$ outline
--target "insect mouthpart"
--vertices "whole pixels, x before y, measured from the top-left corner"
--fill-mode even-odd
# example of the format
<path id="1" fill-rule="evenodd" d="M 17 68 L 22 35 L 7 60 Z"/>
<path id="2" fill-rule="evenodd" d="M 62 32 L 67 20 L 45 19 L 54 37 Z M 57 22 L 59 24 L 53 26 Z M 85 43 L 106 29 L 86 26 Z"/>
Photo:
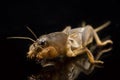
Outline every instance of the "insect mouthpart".
<path id="1" fill-rule="evenodd" d="M 27 54 L 27 57 L 31 59 L 36 58 L 36 55 L 41 52 L 43 48 L 39 45 L 37 44 L 39 43 L 35 42 L 29 47 L 29 50 Z"/>

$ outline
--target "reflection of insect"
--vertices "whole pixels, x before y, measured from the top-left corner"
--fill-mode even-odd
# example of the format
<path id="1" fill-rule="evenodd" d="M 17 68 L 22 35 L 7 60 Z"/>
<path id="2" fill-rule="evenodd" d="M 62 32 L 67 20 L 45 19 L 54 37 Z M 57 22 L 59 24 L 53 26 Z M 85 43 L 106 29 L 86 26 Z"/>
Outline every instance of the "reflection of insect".
<path id="1" fill-rule="evenodd" d="M 89 60 L 92 63 L 103 63 L 103 61 L 98 60 L 94 60 L 94 57 L 91 52 L 87 47 L 87 45 L 93 41 L 93 37 L 94 38 L 98 46 L 103 46 L 109 43 L 114 43 L 110 40 L 107 40 L 103 42 L 100 40 L 97 34 L 97 32 L 104 28 L 110 24 L 109 20 L 108 22 L 107 22 L 101 26 L 95 29 L 92 28 L 92 26 L 88 25 L 78 28 L 71 29 L 71 27 L 70 26 L 66 27 L 63 31 L 59 32 L 55 32 L 48 34 L 40 36 L 36 41 L 30 38 L 26 37 L 10 37 L 8 38 L 13 38 L 28 39 L 33 41 L 34 42 L 30 47 L 28 53 L 28 58 L 36 58 L 37 60 L 46 59 L 50 59 L 58 57 L 62 55 L 69 57 L 74 57 L 81 54 L 86 53 L 87 53 Z M 28 28 L 33 34 L 36 38 L 37 38 L 35 34 L 34 34 L 30 28 Z"/>
<path id="2" fill-rule="evenodd" d="M 98 65 L 92 65 L 88 60 L 86 55 L 81 55 L 79 56 L 78 56 L 74 58 L 67 58 L 60 60 L 51 60 L 53 61 L 49 60 L 41 61 L 42 68 L 38 71 L 38 70 L 37 68 L 37 72 L 33 74 L 32 72 L 32 74 L 27 76 L 28 78 L 28 80 L 81 80 L 80 77 L 77 77 L 81 75 L 81 73 L 86 74 L 84 75 L 88 75 L 92 73 L 96 67 L 100 67 L 99 68 L 102 66 Z M 93 54 L 98 53 L 94 56 L 95 60 L 97 60 L 106 52 L 110 51 L 112 49 L 111 47 L 106 49 L 105 47 L 103 48 L 104 47 L 99 47 L 98 49 L 97 45 L 92 44 L 89 46 L 91 51 Z M 82 78 L 83 80 L 83 75 Z M 105 38 L 107 38 L 106 36 Z M 86 80 L 86 78 L 84 79 Z M 95 51 L 96 50 L 98 51 Z M 53 67 L 50 67 L 51 66 Z"/>

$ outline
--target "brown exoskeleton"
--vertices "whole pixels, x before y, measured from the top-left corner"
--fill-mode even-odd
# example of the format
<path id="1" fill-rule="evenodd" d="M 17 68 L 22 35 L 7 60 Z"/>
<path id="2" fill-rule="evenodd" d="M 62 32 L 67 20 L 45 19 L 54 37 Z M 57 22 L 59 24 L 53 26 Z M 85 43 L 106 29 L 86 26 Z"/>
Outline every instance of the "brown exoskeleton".
<path id="1" fill-rule="evenodd" d="M 107 40 L 103 42 L 100 40 L 97 34 L 97 32 L 106 27 L 110 24 L 110 21 L 107 22 L 99 27 L 95 29 L 91 28 L 93 27 L 89 25 L 85 25 L 82 27 L 80 27 L 72 29 L 71 28 L 70 26 L 67 26 L 64 30 L 59 32 L 55 32 L 48 34 L 40 36 L 36 41 L 30 38 L 26 37 L 11 37 L 9 38 L 14 38 L 27 39 L 32 40 L 34 43 L 29 47 L 28 56 L 26 57 L 31 58 L 35 58 L 39 60 L 44 59 L 52 59 L 58 57 L 62 55 L 69 57 L 74 57 L 81 54 L 86 53 L 87 53 L 89 60 L 92 63 L 103 63 L 103 61 L 97 60 L 94 59 L 94 57 L 91 52 L 87 47 L 87 45 L 93 41 L 93 37 L 94 38 L 98 46 L 103 46 L 109 43 L 111 44 L 114 43 L 110 40 Z M 28 28 L 34 35 L 37 38 L 35 34 Z"/>

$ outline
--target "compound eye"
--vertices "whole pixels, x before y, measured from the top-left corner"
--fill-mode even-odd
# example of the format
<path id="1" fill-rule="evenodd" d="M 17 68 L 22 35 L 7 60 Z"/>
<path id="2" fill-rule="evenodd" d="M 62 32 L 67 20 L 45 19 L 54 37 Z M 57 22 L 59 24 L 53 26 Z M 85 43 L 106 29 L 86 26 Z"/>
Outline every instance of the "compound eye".
<path id="1" fill-rule="evenodd" d="M 39 44 L 43 46 L 47 45 L 46 44 L 46 41 L 40 41 L 40 43 Z"/>
<path id="2" fill-rule="evenodd" d="M 42 39 L 38 41 L 38 43 L 42 48 L 43 46 L 43 48 L 47 46 L 47 41 L 43 39 Z"/>

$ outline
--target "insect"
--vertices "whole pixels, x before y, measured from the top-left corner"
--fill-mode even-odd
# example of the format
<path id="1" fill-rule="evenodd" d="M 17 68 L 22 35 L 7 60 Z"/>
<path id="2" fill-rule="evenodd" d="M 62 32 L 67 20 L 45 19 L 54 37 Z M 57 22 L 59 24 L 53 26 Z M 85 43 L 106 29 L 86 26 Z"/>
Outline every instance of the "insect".
<path id="1" fill-rule="evenodd" d="M 34 42 L 30 45 L 29 50 L 27 53 L 27 57 L 32 59 L 34 58 L 38 60 L 47 59 L 52 59 L 60 56 L 75 57 L 78 55 L 85 53 L 86 53 L 90 62 L 91 63 L 95 64 L 97 63 L 101 63 L 102 65 L 103 61 L 99 60 L 95 60 L 93 55 L 89 49 L 88 50 L 87 45 L 93 42 L 93 37 L 95 40 L 97 45 L 99 46 L 103 46 L 109 44 L 107 43 L 113 44 L 112 40 L 107 40 L 103 42 L 102 42 L 98 36 L 97 32 L 108 26 L 110 23 L 110 21 L 109 21 L 105 23 L 99 27 L 95 29 L 90 25 L 84 25 L 83 23 L 83 27 L 80 27 L 71 29 L 71 26 L 67 26 L 63 31 L 55 32 L 43 35 L 38 38 L 37 37 L 31 29 L 27 27 L 30 32 L 35 36 L 36 40 L 34 40 L 28 37 L 8 37 L 11 38 L 28 39 Z"/>

